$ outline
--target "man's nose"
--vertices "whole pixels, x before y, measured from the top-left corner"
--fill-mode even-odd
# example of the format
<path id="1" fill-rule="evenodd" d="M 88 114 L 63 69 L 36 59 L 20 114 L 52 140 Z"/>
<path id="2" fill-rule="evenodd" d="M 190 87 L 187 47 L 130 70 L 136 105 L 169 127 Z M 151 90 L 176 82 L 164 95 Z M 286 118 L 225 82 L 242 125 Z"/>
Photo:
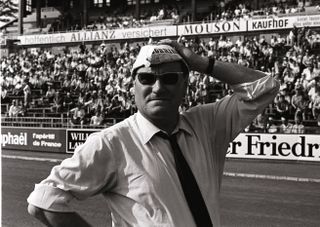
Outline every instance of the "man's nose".
<path id="1" fill-rule="evenodd" d="M 157 78 L 153 86 L 153 89 L 151 89 L 155 92 L 163 90 L 165 86 L 159 78 Z"/>

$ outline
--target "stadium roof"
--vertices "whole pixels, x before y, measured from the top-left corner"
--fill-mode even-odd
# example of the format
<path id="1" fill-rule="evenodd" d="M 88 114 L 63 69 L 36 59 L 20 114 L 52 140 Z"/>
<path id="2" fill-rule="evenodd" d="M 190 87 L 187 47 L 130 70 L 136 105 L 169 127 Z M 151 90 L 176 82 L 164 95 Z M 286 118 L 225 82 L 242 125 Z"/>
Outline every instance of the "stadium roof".
<path id="1" fill-rule="evenodd" d="M 4 28 L 9 25 L 18 20 L 18 0 L 2 0 L 0 3 L 0 29 Z"/>

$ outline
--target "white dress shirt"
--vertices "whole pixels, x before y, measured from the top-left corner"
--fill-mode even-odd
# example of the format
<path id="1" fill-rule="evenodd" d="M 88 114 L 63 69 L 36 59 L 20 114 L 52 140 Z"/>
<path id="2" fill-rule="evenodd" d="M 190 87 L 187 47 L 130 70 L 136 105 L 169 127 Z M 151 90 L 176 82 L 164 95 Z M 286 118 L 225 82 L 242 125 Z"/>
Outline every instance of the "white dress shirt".
<path id="1" fill-rule="evenodd" d="M 73 156 L 65 160 L 59 165 L 54 167 L 47 178 L 35 186 L 34 190 L 28 198 L 29 203 L 41 208 L 52 211 L 66 212 L 75 211 L 72 207 L 72 198 L 83 199 L 99 193 L 103 194 L 111 210 L 114 226 L 156 227 L 196 227 L 183 192 L 175 168 L 174 160 L 169 142 L 156 135 L 160 130 L 138 112 L 138 113 L 113 126 L 91 135 L 83 145 L 77 148 Z M 270 75 L 254 82 L 234 86 L 234 94 L 226 97 L 215 103 L 198 106 L 180 114 L 179 122 L 174 132 L 178 132 L 177 141 L 196 179 L 206 204 L 214 226 L 220 226 L 219 194 L 226 152 L 230 142 L 273 100 L 279 87 L 278 83 Z"/>

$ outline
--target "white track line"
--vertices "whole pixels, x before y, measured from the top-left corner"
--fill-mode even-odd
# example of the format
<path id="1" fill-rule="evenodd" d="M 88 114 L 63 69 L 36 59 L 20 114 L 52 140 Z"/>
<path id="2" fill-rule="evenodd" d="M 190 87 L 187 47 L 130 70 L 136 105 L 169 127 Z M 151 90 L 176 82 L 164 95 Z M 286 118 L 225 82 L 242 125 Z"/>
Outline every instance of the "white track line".
<path id="1" fill-rule="evenodd" d="M 60 159 L 46 158 L 42 158 L 32 157 L 22 156 L 6 155 L 2 155 L 2 158 L 15 159 L 25 160 L 36 161 L 40 161 L 53 162 L 55 163 L 60 162 L 64 159 Z"/>
<path id="2" fill-rule="evenodd" d="M 224 176 L 235 177 L 249 178 L 260 179 L 279 180 L 286 181 L 301 182 L 316 183 L 320 183 L 320 179 L 312 178 L 307 178 L 295 177 L 285 176 L 265 175 L 259 174 L 241 173 L 227 172 L 223 172 Z M 2 158 L 15 159 L 25 160 L 36 161 L 45 161 L 49 162 L 58 163 L 62 161 L 63 159 L 43 158 L 32 157 L 22 156 L 6 155 L 2 155 Z"/>
<path id="3" fill-rule="evenodd" d="M 244 173 L 240 173 L 224 172 L 224 174 L 225 176 L 236 177 L 250 178 L 261 179 L 280 180 L 287 181 L 302 182 L 306 182 L 311 183 L 309 182 L 316 183 L 320 183 L 320 179 L 312 178 L 306 178 L 296 177 L 284 176 L 266 175 L 256 174 Z"/>

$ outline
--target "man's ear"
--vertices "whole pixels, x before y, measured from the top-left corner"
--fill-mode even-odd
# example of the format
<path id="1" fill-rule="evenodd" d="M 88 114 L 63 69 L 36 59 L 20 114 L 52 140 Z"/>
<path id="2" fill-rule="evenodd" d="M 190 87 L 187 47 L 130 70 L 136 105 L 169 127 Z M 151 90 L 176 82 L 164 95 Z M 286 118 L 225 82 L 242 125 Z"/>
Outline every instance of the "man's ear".
<path id="1" fill-rule="evenodd" d="M 184 79 L 183 86 L 184 88 L 183 97 L 187 95 L 186 94 L 188 87 L 188 82 L 189 76 L 186 76 Z"/>
<path id="2" fill-rule="evenodd" d="M 136 76 L 133 80 L 133 85 L 134 89 L 135 89 L 137 81 L 137 77 Z"/>
<path id="3" fill-rule="evenodd" d="M 186 88 L 188 86 L 189 78 L 189 73 L 185 76 L 184 81 Z"/>

